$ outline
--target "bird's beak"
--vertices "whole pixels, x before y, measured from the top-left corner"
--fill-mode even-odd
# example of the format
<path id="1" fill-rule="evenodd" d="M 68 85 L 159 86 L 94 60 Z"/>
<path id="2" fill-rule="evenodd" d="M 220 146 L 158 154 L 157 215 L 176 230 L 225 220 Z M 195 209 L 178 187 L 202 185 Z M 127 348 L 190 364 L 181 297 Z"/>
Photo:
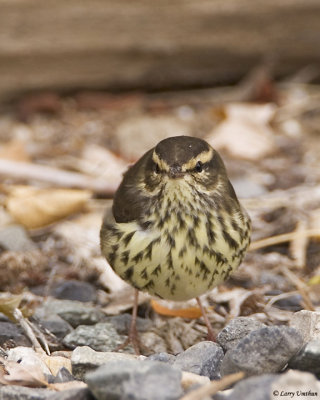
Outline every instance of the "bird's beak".
<path id="1" fill-rule="evenodd" d="M 184 173 L 179 165 L 174 165 L 170 167 L 169 172 L 168 174 L 171 179 L 178 179 L 183 177 L 184 175 Z"/>

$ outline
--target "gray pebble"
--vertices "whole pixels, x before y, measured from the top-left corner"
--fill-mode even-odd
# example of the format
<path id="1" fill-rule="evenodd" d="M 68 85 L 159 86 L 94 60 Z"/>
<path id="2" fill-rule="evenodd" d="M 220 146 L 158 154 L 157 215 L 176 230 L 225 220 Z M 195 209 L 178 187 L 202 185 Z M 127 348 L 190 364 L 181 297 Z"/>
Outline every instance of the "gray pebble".
<path id="1" fill-rule="evenodd" d="M 15 251 L 21 251 L 21 252 L 34 250 L 37 248 L 35 244 L 29 237 L 25 229 L 20 225 L 10 225 L 0 229 L 0 246 L 6 250 Z"/>
<path id="2" fill-rule="evenodd" d="M 98 308 L 93 306 L 89 303 L 85 303 L 77 301 L 66 300 L 52 299 L 48 299 L 45 304 L 38 308 L 36 312 L 42 313 L 48 315 L 52 314 L 56 314 L 69 323 L 72 327 L 76 327 L 80 325 L 92 325 L 105 319 L 105 314 Z"/>
<path id="3" fill-rule="evenodd" d="M 250 333 L 239 342 L 236 347 L 227 352 L 222 362 L 221 371 L 222 376 L 240 371 L 245 372 L 248 376 L 253 375 L 260 375 L 264 373 L 272 373 L 280 371 L 288 362 L 300 349 L 303 343 L 301 335 L 295 329 L 284 326 L 274 326 L 272 327 L 265 327 Z"/>
<path id="4" fill-rule="evenodd" d="M 61 368 L 60 368 L 57 374 L 54 378 L 54 382 L 52 383 L 60 383 L 69 382 L 75 380 L 75 377 L 71 374 L 67 368 L 63 367 Z"/>
<path id="5" fill-rule="evenodd" d="M 105 321 L 107 322 L 111 322 L 114 326 L 118 333 L 127 335 L 128 334 L 131 322 L 131 315 L 126 313 L 122 314 L 116 316 L 106 317 Z M 153 325 L 152 321 L 148 319 L 137 317 L 136 321 L 136 325 L 138 332 L 144 332 L 149 330 Z"/>
<path id="6" fill-rule="evenodd" d="M 72 353 L 71 359 L 72 367 L 72 372 L 74 376 L 78 379 L 83 380 L 86 373 L 95 369 L 98 367 L 111 361 L 130 360 L 138 358 L 144 359 L 144 356 L 138 356 L 131 354 L 126 353 L 110 352 L 98 352 L 94 350 L 87 346 L 78 346 Z"/>
<path id="7" fill-rule="evenodd" d="M 218 394 L 214 396 L 214 400 L 271 400 L 270 393 L 272 384 L 277 378 L 277 374 L 266 374 L 264 375 L 251 377 L 243 380 L 237 383 L 233 388 L 232 392 L 227 395 L 223 394 Z"/>
<path id="8" fill-rule="evenodd" d="M 289 363 L 289 367 L 293 369 L 297 369 L 302 371 L 306 371 L 310 372 L 314 374 L 320 379 L 320 340 L 316 339 L 311 341 L 304 345 L 302 349 L 291 359 Z"/>
<path id="9" fill-rule="evenodd" d="M 73 330 L 72 326 L 66 321 L 59 316 L 55 314 L 44 315 L 36 312 L 35 316 L 39 322 L 40 326 L 41 326 L 50 332 L 58 338 L 62 339 L 69 333 Z"/>
<path id="10" fill-rule="evenodd" d="M 289 326 L 294 328 L 300 333 L 304 340 L 304 344 L 314 339 L 320 339 L 320 312 L 311 311 L 307 310 L 302 310 L 293 314 L 293 315 L 289 323 Z"/>
<path id="11" fill-rule="evenodd" d="M 20 346 L 31 346 L 31 343 L 23 333 L 21 328 L 17 325 L 13 323 L 9 322 L 1 322 L 0 320 L 0 346 L 6 348 L 10 348 Z"/>
<path id="12" fill-rule="evenodd" d="M 78 346 L 88 346 L 95 350 L 100 351 L 111 351 L 121 344 L 125 341 L 126 337 L 118 334 L 113 325 L 109 321 L 104 323 L 98 323 L 95 325 L 80 325 L 66 336 L 63 341 L 66 346 L 70 348 L 74 348 Z"/>
<path id="13" fill-rule="evenodd" d="M 183 352 L 176 356 L 176 360 L 173 364 L 174 367 L 177 367 L 184 371 L 192 372 L 199 375 L 206 376 L 211 380 L 220 378 L 220 367 L 224 354 L 222 348 L 217 344 L 213 342 L 209 341 L 203 341 L 192 346 Z"/>
<path id="14" fill-rule="evenodd" d="M 20 386 L 10 385 L 5 386 L 0 386 L 0 399 L 3 400 L 49 400 L 51 395 L 52 395 L 56 392 L 50 390 L 39 388 L 31 388 Z"/>
<path id="15" fill-rule="evenodd" d="M 181 380 L 181 371 L 167 364 L 154 361 L 143 362 L 135 360 L 125 361 L 113 361 L 101 366 L 96 370 L 87 374 L 85 380 L 95 397 L 99 400 L 114 400 L 118 399 L 125 400 L 177 400 L 182 395 Z"/>
<path id="16" fill-rule="evenodd" d="M 165 352 L 159 352 L 161 353 L 157 353 L 150 355 L 147 359 L 147 360 L 154 361 L 158 361 L 168 363 L 172 365 L 175 361 L 176 360 L 176 356 L 173 355 Z"/>
<path id="17" fill-rule="evenodd" d="M 217 337 L 217 343 L 223 348 L 225 352 L 235 347 L 240 341 L 244 337 L 251 332 L 266 326 L 266 325 L 258 321 L 253 318 L 247 317 L 237 317 L 230 321 L 219 333 Z"/>
<path id="18" fill-rule="evenodd" d="M 69 280 L 60 282 L 53 287 L 50 293 L 54 298 L 61 299 L 74 300 L 82 302 L 92 302 L 96 301 L 97 297 L 97 292 L 94 286 L 89 283 L 75 280 Z"/>

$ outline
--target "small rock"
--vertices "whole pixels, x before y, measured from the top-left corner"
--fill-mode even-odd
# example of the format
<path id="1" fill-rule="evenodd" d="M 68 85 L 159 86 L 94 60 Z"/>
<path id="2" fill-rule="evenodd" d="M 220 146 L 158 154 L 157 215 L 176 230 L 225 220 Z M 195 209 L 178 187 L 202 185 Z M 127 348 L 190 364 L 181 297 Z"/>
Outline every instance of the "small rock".
<path id="1" fill-rule="evenodd" d="M 95 369 L 100 366 L 111 361 L 123 360 L 142 359 L 145 357 L 141 356 L 137 356 L 132 354 L 112 352 L 98 352 L 94 350 L 87 346 L 83 346 L 81 347 L 77 347 L 72 353 L 71 359 L 73 375 L 78 379 L 82 380 L 85 374 L 90 371 Z"/>
<path id="2" fill-rule="evenodd" d="M 98 323 L 94 325 L 81 325 L 71 332 L 64 338 L 63 342 L 66 346 L 70 348 L 74 348 L 78 346 L 88 346 L 95 350 L 100 351 L 112 351 L 124 342 L 126 338 L 125 336 L 119 335 L 112 324 L 108 322 Z"/>
<path id="3" fill-rule="evenodd" d="M 117 361 L 111 361 L 92 372 L 86 373 L 86 382 L 94 395 L 99 400 L 115 399 L 128 400 L 177 400 L 182 395 L 181 380 L 181 371 L 167 364 L 154 361 L 149 361 L 143 362 L 136 360 L 121 360 Z"/>
<path id="4" fill-rule="evenodd" d="M 31 346 L 31 343 L 23 333 L 21 328 L 15 324 L 10 322 L 1 322 L 0 320 L 0 346 L 6 349 L 18 346 Z"/>
<path id="5" fill-rule="evenodd" d="M 258 321 L 253 318 L 247 317 L 237 317 L 230 321 L 219 333 L 217 337 L 217 343 L 222 347 L 225 352 L 235 347 L 240 341 L 244 337 L 251 332 L 266 326 L 266 325 Z"/>
<path id="6" fill-rule="evenodd" d="M 274 302 L 273 306 L 283 310 L 296 311 L 303 309 L 302 302 L 302 297 L 300 294 L 296 294 L 286 298 L 277 300 L 278 301 Z"/>
<path id="7" fill-rule="evenodd" d="M 74 280 L 70 280 L 66 281 L 63 281 L 55 285 L 50 294 L 54 297 L 58 299 L 65 299 L 78 301 L 83 302 L 92 302 L 96 301 L 97 296 L 96 294 L 97 292 L 93 285 L 89 284 L 90 283 Z"/>
<path id="8" fill-rule="evenodd" d="M 44 312 L 40 313 L 38 308 L 37 309 L 34 316 L 39 320 L 39 324 L 58 338 L 62 339 L 69 333 L 73 330 L 72 326 L 58 315 L 54 314 L 44 315 Z"/>
<path id="9" fill-rule="evenodd" d="M 107 317 L 106 317 L 105 321 L 107 322 L 111 322 L 114 326 L 118 333 L 126 335 L 128 334 L 131 322 L 131 315 L 126 313 L 122 314 L 120 314 L 115 316 Z M 153 325 L 151 320 L 143 318 L 137 317 L 136 321 L 136 325 L 138 332 L 144 332 L 149 330 Z"/>
<path id="10" fill-rule="evenodd" d="M 20 386 L 10 385 L 5 386 L 0 386 L 0 399 L 3 400 L 52 400 L 51 396 L 55 394 L 56 392 L 52 390 L 45 389 L 39 388 L 31 388 Z"/>
<path id="11" fill-rule="evenodd" d="M 271 385 L 277 378 L 277 374 L 264 374 L 266 375 L 252 377 L 242 380 L 236 384 L 230 394 L 218 394 L 214 396 L 214 400 L 270 400 L 274 398 L 270 396 L 271 390 Z"/>
<path id="12" fill-rule="evenodd" d="M 176 356 L 176 360 L 173 364 L 173 366 L 185 371 L 191 372 L 199 375 L 206 376 L 211 380 L 220 378 L 220 367 L 224 354 L 222 348 L 217 344 L 213 342 L 209 341 L 203 341 L 192 346 L 183 352 Z"/>
<path id="13" fill-rule="evenodd" d="M 57 374 L 54 379 L 54 383 L 62 383 L 69 382 L 75 380 L 75 377 L 71 374 L 67 368 L 63 367 L 61 368 L 60 368 Z"/>
<path id="14" fill-rule="evenodd" d="M 253 375 L 260 375 L 264 373 L 272 373 L 280 371 L 287 363 L 300 349 L 303 343 L 301 336 L 295 329 L 284 326 L 275 326 L 271 327 L 265 327 L 250 333 L 242 339 L 240 341 L 235 348 L 228 350 L 222 362 L 221 371 L 222 376 L 241 371 L 245 372 L 248 376 Z"/>
<path id="15" fill-rule="evenodd" d="M 289 326 L 296 329 L 301 335 L 303 337 L 304 343 L 306 343 L 314 339 L 320 339 L 320 312 L 317 312 L 305 310 L 301 310 L 293 314 L 291 321 L 289 322 Z"/>
<path id="16" fill-rule="evenodd" d="M 80 388 L 75 388 L 61 391 L 51 394 L 48 398 L 48 400 L 95 400 L 95 399 L 88 388 L 78 387 Z M 32 400 L 34 400 L 33 397 Z"/>
<path id="17" fill-rule="evenodd" d="M 278 379 L 273 382 L 271 388 L 271 393 L 273 393 L 274 398 L 278 398 L 287 399 L 291 398 L 304 399 L 318 399 L 320 396 L 320 383 L 312 373 L 290 370 L 285 373 L 278 376 Z M 284 393 L 293 393 L 295 397 L 291 395 L 283 396 Z"/>
<path id="18" fill-rule="evenodd" d="M 306 371 L 310 372 L 314 374 L 320 379 L 320 339 L 316 339 L 311 341 L 304 345 L 300 351 L 291 359 L 289 363 L 289 367 L 293 369 L 297 369 L 301 371 Z"/>
<path id="19" fill-rule="evenodd" d="M 148 360 L 153 361 L 158 361 L 168 363 L 172 365 L 175 361 L 176 360 L 176 356 L 173 355 L 165 352 L 159 352 L 161 353 L 156 353 L 149 356 L 148 359 Z"/>
<path id="20" fill-rule="evenodd" d="M 6 250 L 22 252 L 35 250 L 37 248 L 35 244 L 29 237 L 25 229 L 20 225 L 10 225 L 0 229 L 0 247 Z"/>
<path id="21" fill-rule="evenodd" d="M 37 309 L 37 312 L 43 313 L 48 315 L 55 314 L 59 315 L 63 319 L 69 323 L 72 327 L 76 327 L 80 325 L 93 325 L 105 319 L 105 315 L 98 307 L 94 307 L 90 304 L 85 303 L 77 301 L 66 300 L 52 299 L 48 299 L 48 301 L 42 306 Z"/>

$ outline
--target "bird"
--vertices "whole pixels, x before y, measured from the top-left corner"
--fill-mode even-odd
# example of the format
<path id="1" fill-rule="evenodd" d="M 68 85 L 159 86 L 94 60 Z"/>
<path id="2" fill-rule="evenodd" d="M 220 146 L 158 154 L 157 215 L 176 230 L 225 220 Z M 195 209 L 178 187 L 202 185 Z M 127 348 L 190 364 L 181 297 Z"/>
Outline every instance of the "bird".
<path id="1" fill-rule="evenodd" d="M 227 279 L 232 272 L 238 267 L 243 259 L 250 242 L 251 223 L 249 215 L 239 202 L 233 187 L 229 180 L 224 162 L 218 152 L 203 139 L 190 136 L 175 136 L 164 139 L 146 153 L 126 171 L 113 199 L 113 205 L 106 210 L 100 232 L 100 242 L 101 252 L 117 275 L 135 288 L 131 322 L 128 338 L 124 345 L 131 343 L 137 355 L 140 351 L 136 325 L 139 291 L 144 291 L 161 299 L 176 301 L 184 301 L 195 298 L 200 308 L 208 330 L 208 339 L 213 341 L 215 336 L 200 297 Z"/>

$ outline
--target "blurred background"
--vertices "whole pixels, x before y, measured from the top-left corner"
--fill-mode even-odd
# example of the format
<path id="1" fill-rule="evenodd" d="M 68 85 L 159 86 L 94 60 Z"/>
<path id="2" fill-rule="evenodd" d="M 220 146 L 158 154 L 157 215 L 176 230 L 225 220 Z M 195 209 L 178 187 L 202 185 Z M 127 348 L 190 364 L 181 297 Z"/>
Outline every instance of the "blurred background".
<path id="1" fill-rule="evenodd" d="M 126 168 L 160 140 L 173 135 L 191 135 L 204 138 L 221 152 L 236 191 L 253 220 L 252 249 L 242 266 L 230 280 L 217 289 L 211 303 L 219 315 L 220 327 L 232 316 L 258 314 L 261 321 L 269 323 L 286 323 L 294 311 L 319 307 L 320 265 L 320 166 L 320 0 L 163 0 L 154 2 L 146 0 L 46 0 L 0 0 L 0 288 L 10 293 L 33 292 L 35 303 L 48 294 L 61 298 L 95 302 L 101 305 L 111 304 L 126 285 L 112 274 L 99 250 L 99 232 L 103 211 L 113 195 Z M 105 312 L 116 314 L 131 307 L 131 302 L 124 296 L 118 306 Z M 92 285 L 91 292 L 81 284 Z"/>

